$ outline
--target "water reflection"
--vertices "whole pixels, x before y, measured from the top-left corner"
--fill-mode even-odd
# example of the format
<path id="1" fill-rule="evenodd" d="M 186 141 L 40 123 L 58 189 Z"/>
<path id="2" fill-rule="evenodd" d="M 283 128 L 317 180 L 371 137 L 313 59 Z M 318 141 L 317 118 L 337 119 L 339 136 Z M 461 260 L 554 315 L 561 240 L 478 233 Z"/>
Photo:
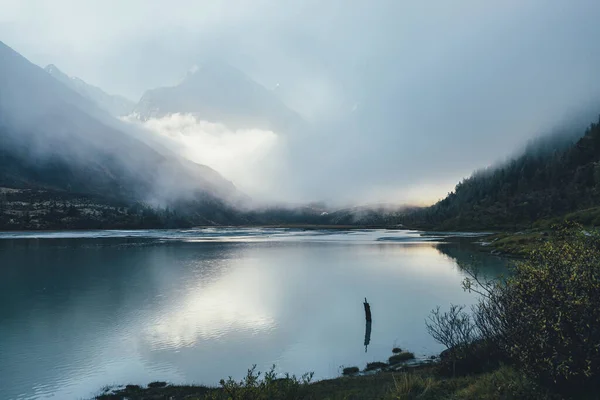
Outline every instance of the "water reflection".
<path id="1" fill-rule="evenodd" d="M 281 371 L 299 374 L 312 370 L 319 379 L 338 375 L 340 365 L 359 365 L 387 359 L 394 344 L 423 355 L 435 353 L 441 349 L 426 333 L 423 321 L 434 306 L 452 303 L 471 304 L 475 299 L 460 289 L 462 259 L 470 258 L 469 250 L 456 244 L 442 245 L 437 242 L 419 242 L 414 233 L 367 231 L 349 234 L 305 233 L 254 242 L 193 242 L 147 238 L 25 239 L 0 241 L 0 357 L 0 398 L 87 398 L 104 385 L 114 383 L 146 383 L 153 380 L 214 384 L 227 375 L 240 377 L 252 363 L 264 370 L 275 363 Z M 372 327 L 356 300 L 366 296 L 376 307 L 377 323 Z M 380 242 L 379 237 L 392 237 L 396 239 Z M 494 260 L 481 262 L 494 268 Z"/>
<path id="2" fill-rule="evenodd" d="M 489 279 L 493 279 L 510 272 L 510 266 L 515 262 L 511 260 L 484 252 L 480 246 L 471 240 L 464 239 L 462 240 L 455 240 L 448 242 L 437 243 L 436 247 L 439 252 L 453 260 L 462 271 L 469 272 L 477 272 L 484 278 Z"/>
<path id="3" fill-rule="evenodd" d="M 151 348 L 156 349 L 189 347 L 194 345 L 200 340 L 218 339 L 230 332 L 248 333 L 258 333 L 272 329 L 276 322 L 264 292 L 253 290 L 269 280 L 262 269 L 252 264 L 252 260 L 248 260 L 242 268 L 220 268 L 221 273 L 218 280 L 210 280 L 200 273 L 195 276 L 189 277 L 182 287 L 177 289 L 181 294 L 154 311 L 156 322 L 146 327 L 143 333 Z M 204 264 L 193 267 L 202 271 Z"/>
<path id="4" fill-rule="evenodd" d="M 365 340 L 364 338 L 365 353 L 367 352 L 367 348 L 370 343 L 371 334 L 372 322 L 370 321 L 366 321 L 365 328 Z"/>

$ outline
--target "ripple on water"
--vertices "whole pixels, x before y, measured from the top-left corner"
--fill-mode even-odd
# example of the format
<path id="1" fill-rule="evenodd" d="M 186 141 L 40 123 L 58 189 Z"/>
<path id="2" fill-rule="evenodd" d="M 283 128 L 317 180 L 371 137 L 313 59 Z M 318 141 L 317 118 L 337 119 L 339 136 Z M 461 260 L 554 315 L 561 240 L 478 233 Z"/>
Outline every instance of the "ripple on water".
<path id="1" fill-rule="evenodd" d="M 225 376 L 241 377 L 253 363 L 264 369 L 275 363 L 279 370 L 297 374 L 313 370 L 317 379 L 337 375 L 339 365 L 359 365 L 387 359 L 394 343 L 423 355 L 440 349 L 426 333 L 423 321 L 434 306 L 452 303 L 469 304 L 475 300 L 462 291 L 458 257 L 470 255 L 462 249 L 453 253 L 437 245 L 444 235 L 421 236 L 420 232 L 385 230 L 333 231 L 307 231 L 284 229 L 204 229 L 187 230 L 0 233 L 0 297 L 0 377 L 0 399 L 62 398 L 88 398 L 106 385 L 134 383 L 145 384 L 153 380 L 215 384 Z M 368 298 L 373 310 L 373 330 L 368 353 L 364 353 L 364 297 Z"/>

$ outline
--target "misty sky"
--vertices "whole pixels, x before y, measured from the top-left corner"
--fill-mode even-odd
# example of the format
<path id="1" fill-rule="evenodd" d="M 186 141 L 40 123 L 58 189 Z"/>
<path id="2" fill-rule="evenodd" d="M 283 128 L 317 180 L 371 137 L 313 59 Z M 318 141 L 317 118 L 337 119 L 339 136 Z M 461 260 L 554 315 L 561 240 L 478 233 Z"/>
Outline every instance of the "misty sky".
<path id="1" fill-rule="evenodd" d="M 0 39 L 38 65 L 55 64 L 67 74 L 77 76 L 112 93 L 121 94 L 137 101 L 146 89 L 177 83 L 191 66 L 205 59 L 218 58 L 238 67 L 266 87 L 275 90 L 287 105 L 299 112 L 314 126 L 319 140 L 291 149 L 294 162 L 285 168 L 263 166 L 262 192 L 278 188 L 285 200 L 319 200 L 347 202 L 386 201 L 432 202 L 444 196 L 458 181 L 473 170 L 505 158 L 532 137 L 549 130 L 581 111 L 595 105 L 600 95 L 600 1 L 529 0 L 485 1 L 317 0 L 290 1 L 272 0 L 225 1 L 173 0 L 0 0 Z M 266 173 L 269 168 L 279 170 L 280 175 Z M 289 174 L 284 186 L 282 170 Z M 239 186 L 252 192 L 251 184 Z M 228 178 L 235 180 L 235 167 Z M 285 159 L 280 153 L 272 159 Z"/>

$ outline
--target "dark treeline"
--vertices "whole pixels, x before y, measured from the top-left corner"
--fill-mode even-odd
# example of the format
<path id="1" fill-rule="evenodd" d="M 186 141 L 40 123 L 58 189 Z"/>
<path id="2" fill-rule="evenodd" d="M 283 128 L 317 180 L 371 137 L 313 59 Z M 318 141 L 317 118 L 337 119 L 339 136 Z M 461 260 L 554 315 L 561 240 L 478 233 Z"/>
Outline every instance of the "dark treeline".
<path id="1" fill-rule="evenodd" d="M 210 198 L 188 202 L 164 208 L 155 208 L 141 202 L 129 202 L 108 199 L 104 197 L 61 191 L 0 188 L 0 230 L 48 230 L 71 229 L 139 229 L 162 228 L 185 228 L 201 225 L 223 225 L 235 221 L 241 221 L 239 213 L 232 208 L 224 207 L 221 203 L 213 204 L 215 200 Z"/>
<path id="2" fill-rule="evenodd" d="M 34 189 L 4 187 L 0 186 L 0 230 L 49 230 L 72 229 L 153 229 L 186 228 L 197 226 L 246 226 L 269 225 L 292 226 L 354 226 L 371 227 L 392 226 L 402 213 L 408 212 L 410 208 L 390 209 L 371 207 L 364 207 L 338 210 L 333 212 L 327 212 L 324 205 L 290 206 L 274 206 L 251 209 L 241 209 L 209 196 L 198 195 L 194 200 L 174 202 L 167 207 L 154 207 L 143 202 L 84 193 L 68 190 Z"/>
<path id="3" fill-rule="evenodd" d="M 600 213 L 590 209 L 600 205 L 600 123 L 592 123 L 577 141 L 572 134 L 544 138 L 530 144 L 524 153 L 500 166 L 476 172 L 470 177 L 460 182 L 448 196 L 433 206 L 403 217 L 400 221 L 411 227 L 456 230 L 460 229 L 515 228 L 529 227 L 536 221 L 556 217 L 579 211 L 576 219 L 580 222 L 591 225 L 600 225 Z"/>

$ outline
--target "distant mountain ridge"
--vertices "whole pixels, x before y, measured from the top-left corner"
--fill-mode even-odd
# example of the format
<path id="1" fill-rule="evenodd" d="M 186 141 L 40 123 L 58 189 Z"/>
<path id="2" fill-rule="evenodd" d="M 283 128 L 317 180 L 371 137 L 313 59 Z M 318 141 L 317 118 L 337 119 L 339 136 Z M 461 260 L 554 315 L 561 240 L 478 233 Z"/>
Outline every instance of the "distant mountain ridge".
<path id="1" fill-rule="evenodd" d="M 212 168 L 194 163 L 175 154 L 137 124 L 130 124 L 114 117 L 126 112 L 131 103 L 110 95 L 78 78 L 71 78 L 52 65 L 42 70 L 0 41 L 0 229 L 130 228 L 183 227 L 198 225 L 304 224 L 367 225 L 385 224 L 407 210 L 368 206 L 327 212 L 324 206 L 312 205 L 271 206 L 261 210 L 248 208 L 252 202 Z M 190 72 L 180 85 L 149 91 L 134 111 L 139 112 L 148 107 L 141 118 L 153 118 L 176 113 L 190 113 L 208 121 L 224 123 L 230 127 L 272 129 L 281 132 L 298 132 L 304 125 L 303 119 L 279 101 L 275 95 L 240 72 L 226 65 L 213 64 Z M 299 134 L 292 140 L 303 140 Z"/>
<path id="2" fill-rule="evenodd" d="M 135 106 L 134 102 L 120 95 L 112 95 L 108 94 L 101 89 L 95 86 L 89 84 L 77 77 L 70 77 L 53 64 L 50 64 L 43 69 L 53 77 L 69 87 L 81 95 L 96 103 L 97 106 L 105 110 L 115 117 L 125 116 L 131 113 Z"/>
<path id="3" fill-rule="evenodd" d="M 245 128 L 256 128 L 284 132 L 303 129 L 306 124 L 300 115 L 290 109 L 271 91 L 256 82 L 239 70 L 223 62 L 207 62 L 191 69 L 179 85 L 148 90 L 142 97 L 132 112 L 143 121 L 153 118 L 160 118 L 173 113 L 192 114 L 199 119 L 211 122 L 224 124 L 234 129 Z"/>

